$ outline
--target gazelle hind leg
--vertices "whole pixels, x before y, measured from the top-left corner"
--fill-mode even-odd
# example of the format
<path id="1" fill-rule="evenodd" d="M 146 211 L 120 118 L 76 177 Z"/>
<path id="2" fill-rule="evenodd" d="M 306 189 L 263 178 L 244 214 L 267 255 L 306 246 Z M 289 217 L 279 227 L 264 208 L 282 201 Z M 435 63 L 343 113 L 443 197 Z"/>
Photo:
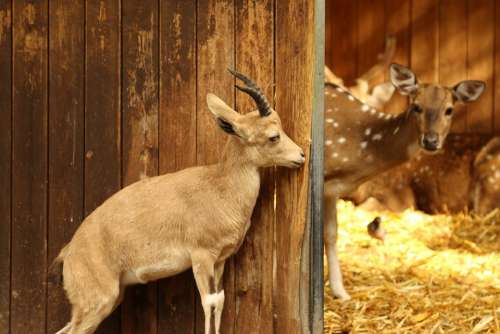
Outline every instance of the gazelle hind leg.
<path id="1" fill-rule="evenodd" d="M 219 326 L 217 326 L 217 312 L 223 313 L 222 311 L 224 300 L 224 290 L 217 291 L 215 277 L 215 261 L 211 255 L 201 253 L 203 254 L 196 254 L 192 256 L 192 261 L 193 271 L 197 287 L 200 294 L 205 317 L 205 334 L 219 334 Z"/>
<path id="2" fill-rule="evenodd" d="M 66 334 L 70 331 L 71 327 L 71 322 L 68 322 L 62 329 L 55 333 L 58 334 Z"/>
<path id="3" fill-rule="evenodd" d="M 348 300 L 351 298 L 345 289 L 343 283 L 342 275 L 338 258 L 336 245 L 337 239 L 337 221 L 336 198 L 335 196 L 329 194 L 325 194 L 325 214 L 324 239 L 326 252 L 328 263 L 330 287 L 334 296 L 342 300 Z"/>

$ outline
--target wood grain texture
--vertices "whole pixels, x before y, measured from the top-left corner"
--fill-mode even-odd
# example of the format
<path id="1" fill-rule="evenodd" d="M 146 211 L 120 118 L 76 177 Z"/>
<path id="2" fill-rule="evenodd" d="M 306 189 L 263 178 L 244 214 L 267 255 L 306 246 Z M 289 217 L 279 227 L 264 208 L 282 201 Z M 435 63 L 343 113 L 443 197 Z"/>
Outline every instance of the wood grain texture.
<path id="1" fill-rule="evenodd" d="M 49 198 L 47 243 L 49 264 L 57 256 L 62 248 L 71 238 L 74 232 L 82 220 L 83 212 L 84 112 L 84 58 L 82 57 L 84 49 L 84 7 L 81 1 L 56 0 L 49 3 L 50 24 L 49 29 L 49 161 Z M 49 283 L 47 298 L 47 332 L 54 333 L 63 327 L 70 318 L 70 306 L 66 298 L 62 286 Z"/>
<path id="2" fill-rule="evenodd" d="M 89 214 L 106 199 L 120 189 L 121 183 L 121 126 L 120 107 L 121 54 L 120 33 L 121 29 L 120 4 L 119 0 L 107 1 L 89 0 L 86 4 L 86 37 L 85 106 L 85 194 L 84 207 L 85 215 Z M 97 333 L 111 334 L 120 332 L 120 310 L 116 309 L 100 326 Z"/>
<path id="3" fill-rule="evenodd" d="M 47 25 L 47 1 L 39 1 L 35 3 L 21 0 L 14 1 L 13 12 L 14 37 L 13 44 L 13 71 L 14 76 L 13 89 L 13 130 L 12 195 L 12 246 L 11 309 L 11 333 L 15 334 L 34 333 L 45 333 L 46 321 L 46 281 L 47 255 L 46 251 L 47 197 Z"/>
<path id="4" fill-rule="evenodd" d="M 0 333 L 9 333 L 10 302 L 11 234 L 11 173 L 12 153 L 11 149 L 12 139 L 12 106 L 11 102 L 12 86 L 12 60 L 11 56 L 12 48 L 12 42 L 11 15 L 12 5 L 10 0 L 0 0 L 0 50 L 4 50 L 0 53 L 0 90 L 0 136 L 0 181 L 0 189 L 2 189 L 2 196 L 0 199 L 0 231 L 0 292 Z"/>
<path id="5" fill-rule="evenodd" d="M 122 62 L 122 73 L 123 77 L 122 94 L 122 185 L 126 186 L 139 180 L 158 174 L 158 104 L 159 100 L 158 83 L 158 49 L 159 45 L 158 34 L 158 2 L 153 0 L 146 1 L 126 1 L 122 3 L 122 41 L 123 45 Z M 150 284 L 134 286 L 127 289 L 122 306 L 122 333 L 132 334 L 136 333 L 147 334 L 157 334 L 157 283 Z"/>
<path id="6" fill-rule="evenodd" d="M 384 1 L 358 0 L 357 13 L 357 32 L 357 42 L 358 50 L 357 61 L 358 65 L 357 70 L 357 76 L 361 76 L 373 66 L 377 61 L 379 53 L 380 54 L 384 51 L 386 38 L 385 31 L 385 5 Z M 382 82 L 384 77 L 376 78 Z"/>
<path id="7" fill-rule="evenodd" d="M 233 0 L 209 0 L 197 2 L 197 78 L 198 82 L 197 91 L 197 164 L 201 165 L 219 162 L 223 147 L 227 139 L 227 134 L 220 130 L 206 106 L 206 95 L 213 92 L 230 106 L 234 106 L 234 78 L 228 73 L 227 68 L 234 68 L 234 7 Z M 231 258 L 226 261 L 224 277 L 225 300 L 222 318 L 221 331 L 228 334 L 232 334 L 236 309 L 234 293 L 235 276 L 233 259 Z M 201 334 L 204 330 L 203 314 L 197 293 L 197 309 L 196 332 Z"/>
<path id="8" fill-rule="evenodd" d="M 311 141 L 311 125 L 314 61 L 314 3 L 306 0 L 289 2 L 276 2 L 276 46 L 278 51 L 275 58 L 276 74 L 276 110 L 280 114 L 284 129 L 297 144 L 303 148 L 308 160 Z M 273 300 L 274 308 L 274 333 L 299 333 L 301 329 L 300 316 L 300 270 L 302 247 L 308 247 L 308 240 L 303 239 L 307 220 L 308 188 L 308 170 L 309 164 L 307 159 L 305 165 L 298 170 L 278 169 L 276 204 L 276 253 L 275 284 Z"/>
<path id="9" fill-rule="evenodd" d="M 439 20 L 438 2 L 433 0 L 421 0 L 412 2 L 412 12 L 411 23 L 412 27 L 411 54 L 411 68 L 415 73 L 420 82 L 431 83 L 437 83 L 439 79 L 439 47 L 438 28 Z"/>
<path id="10" fill-rule="evenodd" d="M 235 296 L 237 305 L 234 328 L 234 333 L 273 333 L 272 300 L 273 278 L 273 231 L 275 219 L 274 208 L 274 173 L 273 169 L 262 170 L 261 188 L 260 195 L 252 216 L 252 224 L 247 234 L 243 245 L 235 256 Z M 235 35 L 236 69 L 252 78 L 263 90 L 267 97 L 272 101 L 274 76 L 273 54 L 274 38 L 273 30 L 274 26 L 273 16 L 274 0 L 257 1 L 247 0 L 237 0 L 235 4 Z M 236 93 L 236 107 L 239 112 L 244 113 L 256 109 L 254 101 L 244 94 Z"/>
<path id="11" fill-rule="evenodd" d="M 184 1 L 169 0 L 160 3 L 160 102 L 159 125 L 159 162 L 160 174 L 172 172 L 185 168 L 196 165 L 196 50 L 196 0 Z M 194 333 L 195 323 L 195 285 L 191 269 L 190 271 L 159 282 L 158 333 L 170 333 L 187 334 Z"/>
<path id="12" fill-rule="evenodd" d="M 442 0 L 439 4 L 439 84 L 446 85 L 452 87 L 459 82 L 467 78 L 467 7 L 466 0 Z M 466 119 L 467 109 L 460 105 L 455 112 L 453 117 L 452 131 L 461 133 L 466 131 Z"/>
<path id="13" fill-rule="evenodd" d="M 411 18 L 411 2 L 408 0 L 403 1 L 397 0 L 386 0 L 385 4 L 386 8 L 386 13 L 385 17 L 386 25 L 386 34 L 394 36 L 396 39 L 396 50 L 394 56 L 393 62 L 403 65 L 408 66 L 410 65 L 411 46 L 411 28 L 410 24 Z M 393 97 L 390 103 L 385 106 L 385 111 L 392 114 L 398 114 L 407 109 L 407 98 L 395 92 Z M 386 76 L 386 80 L 389 80 L 388 70 Z"/>
<path id="14" fill-rule="evenodd" d="M 331 64 L 330 68 L 334 74 L 338 76 L 344 80 L 344 84 L 349 85 L 353 84 L 358 72 L 357 67 L 358 41 L 357 36 L 358 32 L 357 1 L 333 1 L 333 3 L 328 5 L 329 20 L 333 20 L 332 35 L 326 53 L 328 55 L 332 53 L 332 59 L 328 59 L 327 63 Z"/>
<path id="15" fill-rule="evenodd" d="M 497 2 L 495 2 L 495 58 L 494 60 L 495 64 L 494 73 L 493 73 L 495 80 L 494 96 L 493 115 L 493 126 L 494 134 L 500 135 L 500 4 Z"/>
<path id="16" fill-rule="evenodd" d="M 493 78 L 492 78 L 494 67 L 493 61 L 494 57 L 494 33 L 495 29 L 494 18 L 494 0 L 480 0 L 474 1 L 468 0 L 467 5 L 468 20 L 467 41 L 468 66 L 467 71 L 468 79 L 481 80 L 486 81 L 486 89 L 479 100 L 468 106 L 467 121 L 468 131 L 474 133 L 489 133 L 492 131 L 493 99 Z"/>

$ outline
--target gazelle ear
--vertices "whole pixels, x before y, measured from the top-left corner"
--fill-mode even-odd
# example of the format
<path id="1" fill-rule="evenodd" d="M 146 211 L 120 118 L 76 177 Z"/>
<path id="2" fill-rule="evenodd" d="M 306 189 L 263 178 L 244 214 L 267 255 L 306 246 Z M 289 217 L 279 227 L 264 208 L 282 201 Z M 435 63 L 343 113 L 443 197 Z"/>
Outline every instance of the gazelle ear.
<path id="1" fill-rule="evenodd" d="M 474 101 L 478 99 L 484 91 L 486 85 L 483 81 L 471 80 L 467 80 L 459 83 L 453 87 L 453 93 L 456 98 L 460 101 L 465 103 Z"/>
<path id="2" fill-rule="evenodd" d="M 220 98 L 213 94 L 209 93 L 207 96 L 207 104 L 210 111 L 214 116 L 219 126 L 227 133 L 236 135 L 240 136 L 237 125 L 239 118 L 242 116 L 234 110 L 221 100 Z"/>
<path id="3" fill-rule="evenodd" d="M 398 90 L 402 95 L 414 95 L 418 89 L 418 85 L 416 75 L 408 68 L 398 64 L 394 63 L 390 65 L 390 78 L 392 83 Z"/>

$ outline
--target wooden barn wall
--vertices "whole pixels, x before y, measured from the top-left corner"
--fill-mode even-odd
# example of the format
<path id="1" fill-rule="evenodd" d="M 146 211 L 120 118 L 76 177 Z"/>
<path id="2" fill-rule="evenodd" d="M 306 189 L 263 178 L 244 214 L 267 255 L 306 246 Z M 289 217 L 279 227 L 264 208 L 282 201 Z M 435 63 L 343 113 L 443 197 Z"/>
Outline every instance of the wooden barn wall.
<path id="1" fill-rule="evenodd" d="M 326 0 L 326 54 L 325 63 L 338 75 L 350 83 L 375 63 L 377 54 L 383 51 L 385 35 L 395 35 L 397 40 L 396 62 L 409 66 L 414 70 L 421 81 L 434 82 L 451 85 L 465 79 L 486 80 L 487 88 L 480 100 L 456 113 L 452 131 L 459 133 L 493 133 L 500 134 L 500 58 L 500 1 L 491 0 Z M 394 99 L 388 107 L 393 113 L 405 106 L 405 100 L 400 97 Z"/>
<path id="2" fill-rule="evenodd" d="M 171 172 L 194 165 L 212 163 L 219 159 L 225 138 L 207 111 L 205 100 L 207 92 L 213 92 L 243 112 L 253 107 L 252 100 L 234 90 L 235 79 L 225 69 L 234 67 L 255 79 L 274 102 L 288 134 L 310 154 L 314 51 L 313 1 L 239 0 L 86 0 L 0 0 L 0 190 L 0 333 L 26 334 L 54 333 L 70 319 L 70 309 L 61 287 L 47 281 L 48 266 L 87 215 L 117 190 L 142 178 Z M 264 172 L 262 191 L 246 241 L 237 255 L 227 262 L 224 283 L 226 299 L 223 317 L 223 333 L 298 333 L 300 329 L 299 306 L 301 249 L 309 244 L 304 238 L 308 187 L 308 166 L 299 170 L 269 169 Z M 203 333 L 203 314 L 192 276 L 189 271 L 173 278 L 146 285 L 129 288 L 122 304 L 99 328 L 99 333 L 175 333 Z"/>

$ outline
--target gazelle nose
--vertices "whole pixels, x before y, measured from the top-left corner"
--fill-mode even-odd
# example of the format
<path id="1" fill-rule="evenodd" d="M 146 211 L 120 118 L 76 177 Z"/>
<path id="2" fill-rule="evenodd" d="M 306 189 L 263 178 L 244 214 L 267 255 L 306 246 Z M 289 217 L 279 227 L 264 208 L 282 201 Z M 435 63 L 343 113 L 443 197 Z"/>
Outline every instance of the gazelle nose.
<path id="1" fill-rule="evenodd" d="M 302 158 L 305 158 L 305 155 L 303 151 L 302 150 L 300 154 Z"/>

